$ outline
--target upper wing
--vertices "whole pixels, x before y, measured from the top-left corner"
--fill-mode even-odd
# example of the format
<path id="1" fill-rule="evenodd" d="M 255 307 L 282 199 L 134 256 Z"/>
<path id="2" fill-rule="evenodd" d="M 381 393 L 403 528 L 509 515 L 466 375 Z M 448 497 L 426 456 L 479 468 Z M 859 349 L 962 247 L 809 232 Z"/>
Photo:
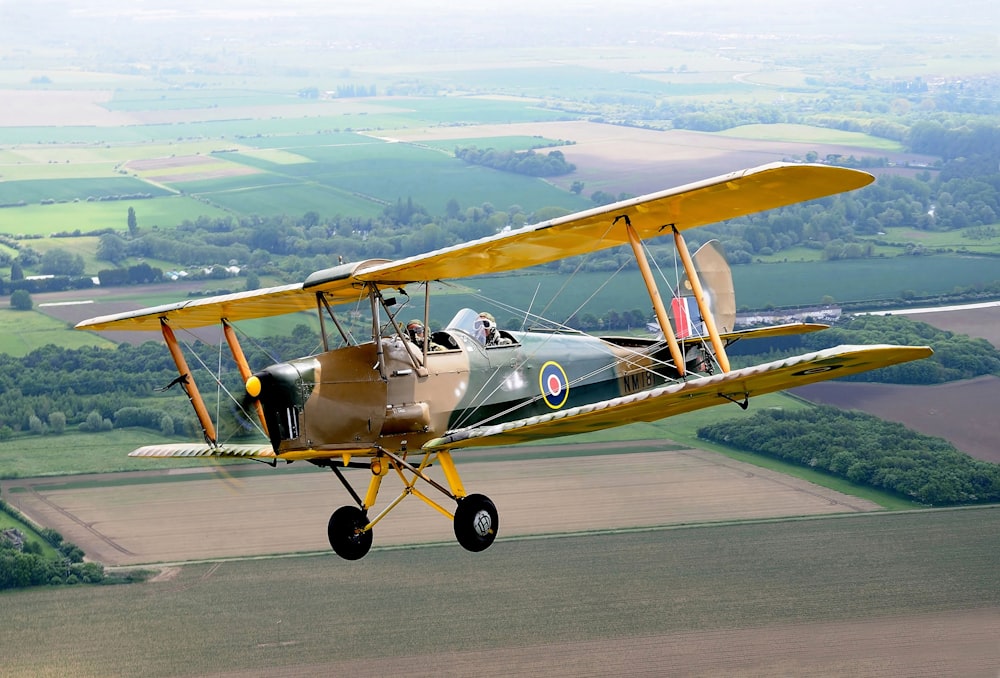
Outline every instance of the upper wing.
<path id="1" fill-rule="evenodd" d="M 672 225 L 680 231 L 775 208 L 815 199 L 863 187 L 874 180 L 873 175 L 855 170 L 821 165 L 774 163 L 713 178 L 555 219 L 479 240 L 371 268 L 359 274 L 358 279 L 388 284 L 462 277 L 507 271 L 536 265 L 629 243 L 624 224 L 629 221 L 641 239 L 670 234 Z"/>
<path id="2" fill-rule="evenodd" d="M 502 424 L 457 430 L 427 443 L 424 448 L 439 449 L 513 444 L 556 436 L 583 433 L 640 421 L 651 421 L 720 404 L 726 400 L 741 402 L 747 398 L 926 357 L 932 354 L 930 347 L 876 345 L 866 346 L 843 345 L 837 347 L 729 372 L 687 381 L 605 401 Z"/>
<path id="3" fill-rule="evenodd" d="M 160 318 L 168 318 L 174 328 L 194 328 L 219 324 L 221 320 L 237 321 L 266 317 L 317 309 L 316 294 L 322 292 L 331 304 L 355 301 L 365 296 L 360 284 L 354 277 L 359 270 L 385 263 L 384 258 L 342 265 L 313 274 L 305 282 L 238 293 L 203 298 L 88 319 L 77 324 L 75 329 L 100 330 L 112 328 L 119 330 L 160 330 Z"/>
<path id="4" fill-rule="evenodd" d="M 374 260 L 342 265 L 314 273 L 303 283 L 188 301 L 91 319 L 78 323 L 77 329 L 159 330 L 161 318 L 167 318 L 174 327 L 192 328 L 216 324 L 223 319 L 234 321 L 291 313 L 316 308 L 316 294 L 322 292 L 331 304 L 359 299 L 363 282 L 394 286 L 408 283 L 473 276 L 528 267 L 628 243 L 624 224 L 630 223 L 642 239 L 670 233 L 670 226 L 683 230 L 859 188 L 873 181 L 872 175 L 855 170 L 819 165 L 775 163 L 737 172 L 562 217 L 482 239 L 393 262 Z"/>

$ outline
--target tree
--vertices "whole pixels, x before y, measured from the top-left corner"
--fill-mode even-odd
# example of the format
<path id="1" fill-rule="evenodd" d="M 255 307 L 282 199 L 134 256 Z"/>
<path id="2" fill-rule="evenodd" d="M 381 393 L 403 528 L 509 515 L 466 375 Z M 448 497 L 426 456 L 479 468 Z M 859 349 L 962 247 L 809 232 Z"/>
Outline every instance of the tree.
<path id="1" fill-rule="evenodd" d="M 41 257 L 40 268 L 42 273 L 48 275 L 55 275 L 78 276 L 84 274 L 85 266 L 82 256 L 73 253 L 63 249 L 56 248 L 47 252 Z"/>
<path id="2" fill-rule="evenodd" d="M 128 209 L 127 218 L 127 223 L 129 235 L 132 238 L 136 238 L 138 230 L 137 224 L 137 220 L 134 208 L 130 206 Z"/>
<path id="3" fill-rule="evenodd" d="M 112 233 L 106 233 L 100 237 L 96 255 L 98 259 L 111 262 L 116 264 L 126 258 L 126 242 L 120 237 Z"/>
<path id="4" fill-rule="evenodd" d="M 33 302 L 30 295 L 26 290 L 20 289 L 12 292 L 10 299 L 10 304 L 13 309 L 25 311 L 31 310 L 33 306 Z"/>
<path id="5" fill-rule="evenodd" d="M 52 433 L 58 435 L 64 433 L 66 426 L 66 415 L 62 412 L 51 412 L 48 417 L 49 426 Z"/>
<path id="6" fill-rule="evenodd" d="M 260 283 L 259 276 L 253 271 L 249 271 L 246 276 L 246 290 L 254 290 L 260 287 Z"/>
<path id="7" fill-rule="evenodd" d="M 22 267 L 20 262 L 17 258 L 11 263 L 11 281 L 18 281 L 24 279 L 24 275 Z"/>

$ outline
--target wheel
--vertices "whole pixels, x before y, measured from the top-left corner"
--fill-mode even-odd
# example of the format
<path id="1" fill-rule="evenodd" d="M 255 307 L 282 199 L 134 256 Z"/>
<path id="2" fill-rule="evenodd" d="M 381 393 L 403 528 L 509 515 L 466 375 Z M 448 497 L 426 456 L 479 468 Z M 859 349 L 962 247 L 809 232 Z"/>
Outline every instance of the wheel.
<path id="1" fill-rule="evenodd" d="M 497 536 L 499 523 L 497 511 L 493 503 L 488 497 L 478 494 L 473 494 L 459 500 L 454 517 L 454 529 L 457 540 L 462 547 L 473 552 L 483 551 L 491 545 Z"/>
<path id="2" fill-rule="evenodd" d="M 362 531 L 369 521 L 366 513 L 356 506 L 345 506 L 338 509 L 332 514 L 328 524 L 328 536 L 331 547 L 336 554 L 347 560 L 356 560 L 365 556 L 371 548 L 373 537 L 372 530 Z"/>

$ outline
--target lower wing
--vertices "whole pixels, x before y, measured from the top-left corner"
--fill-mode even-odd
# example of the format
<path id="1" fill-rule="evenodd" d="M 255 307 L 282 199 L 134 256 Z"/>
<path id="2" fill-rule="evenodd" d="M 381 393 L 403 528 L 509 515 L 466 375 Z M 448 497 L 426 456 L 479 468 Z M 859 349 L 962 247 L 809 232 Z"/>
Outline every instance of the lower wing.
<path id="1" fill-rule="evenodd" d="M 239 458 L 248 459 L 252 458 L 267 459 L 272 459 L 276 457 L 270 445 L 227 445 L 213 446 L 206 444 L 182 443 L 180 444 L 169 444 L 153 445 L 141 447 L 128 454 L 132 457 L 163 458 L 204 457 L 227 458 Z"/>
<path id="2" fill-rule="evenodd" d="M 641 421 L 653 421 L 675 415 L 721 404 L 726 401 L 741 403 L 751 397 L 927 357 L 934 352 L 928 347 L 877 345 L 862 346 L 843 345 L 816 352 L 670 385 L 626 396 L 502 424 L 455 430 L 426 444 L 425 449 L 448 449 L 521 443 L 550 437 L 583 433 Z"/>

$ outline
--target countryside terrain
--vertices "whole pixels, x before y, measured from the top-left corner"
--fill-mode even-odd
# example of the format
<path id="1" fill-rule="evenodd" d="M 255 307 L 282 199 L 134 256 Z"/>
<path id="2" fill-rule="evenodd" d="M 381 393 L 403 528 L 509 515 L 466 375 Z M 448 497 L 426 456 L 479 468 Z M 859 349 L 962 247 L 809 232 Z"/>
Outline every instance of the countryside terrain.
<path id="1" fill-rule="evenodd" d="M 696 440 L 700 417 L 742 416 L 736 407 L 617 431 L 614 437 L 472 453 L 457 459 L 467 488 L 489 494 L 500 508 L 501 536 L 489 551 L 471 555 L 455 545 L 450 523 L 421 502 L 407 501 L 376 529 L 374 550 L 363 562 L 347 563 L 329 553 L 323 528 L 331 511 L 350 501 L 332 474 L 305 466 L 173 465 L 124 457 L 134 446 L 161 441 L 152 429 L 0 440 L 0 497 L 38 525 L 52 528 L 114 571 L 149 570 L 145 584 L 52 587 L 0 592 L 2 674 L 16 676 L 555 675 L 718 675 L 995 676 L 1000 669 L 1000 588 L 995 568 L 1000 516 L 994 505 L 939 510 Z M 947 11 L 921 0 L 904 6 L 822 2 L 791 17 L 785 4 L 768 0 L 745 14 L 741 3 L 719 0 L 699 7 L 625 0 L 614 9 L 590 3 L 504 3 L 487 22 L 475 6 L 431 7 L 427 2 L 268 6 L 264 2 L 117 6 L 57 2 L 0 9 L 0 235 L 0 283 L 12 279 L 10 263 L 26 244 L 40 254 L 65 249 L 81 258 L 88 276 L 112 264 L 98 257 L 102 230 L 127 234 L 126 211 L 135 208 L 140 233 L 170 234 L 186 222 L 265 219 L 376 220 L 411 198 L 433 214 L 493 212 L 500 227 L 594 205 L 591 193 L 638 195 L 773 161 L 864 159 L 881 183 L 939 173 L 942 156 L 908 151 L 901 130 L 923 123 L 993 126 L 996 37 L 992 5 L 968 0 Z M 926 298 L 995 284 L 1000 240 L 988 220 L 972 234 L 896 226 L 888 216 L 885 228 L 865 236 L 874 257 L 830 262 L 808 247 L 754 255 L 753 263 L 734 267 L 739 305 L 752 309 Z M 1000 382 L 996 375 L 931 387 L 830 383 L 755 402 L 758 407 L 797 408 L 809 400 L 867 411 L 948 441 L 977 458 L 1000 463 L 993 422 Z M 84 318 L 243 286 L 243 277 L 34 293 L 32 311 L 0 308 L 0 351 L 22 356 L 45 344 L 106 346 L 155 338 L 131 333 L 98 336 L 69 329 Z M 438 297 L 440 318 L 485 299 L 546 298 L 567 276 L 545 273 L 473 281 Z M 543 179 L 466 165 L 453 157 L 457 145 L 563 154 L 575 172 Z M 1000 309 L 921 313 L 913 318 L 999 345 Z M 607 279 L 603 273 L 585 273 L 553 308 L 564 318 Z M 645 304 L 624 274 L 591 300 L 627 309 Z M 197 271 L 192 262 L 131 257 L 115 263 Z M 335 263 L 327 254 L 303 262 L 309 271 Z M 688 128 L 720 118 L 731 120 L 714 131 Z M 914 247 L 935 251 L 932 257 L 898 256 Z M 253 328 L 264 337 L 290 322 Z M 285 281 L 268 271 L 261 285 Z"/>

